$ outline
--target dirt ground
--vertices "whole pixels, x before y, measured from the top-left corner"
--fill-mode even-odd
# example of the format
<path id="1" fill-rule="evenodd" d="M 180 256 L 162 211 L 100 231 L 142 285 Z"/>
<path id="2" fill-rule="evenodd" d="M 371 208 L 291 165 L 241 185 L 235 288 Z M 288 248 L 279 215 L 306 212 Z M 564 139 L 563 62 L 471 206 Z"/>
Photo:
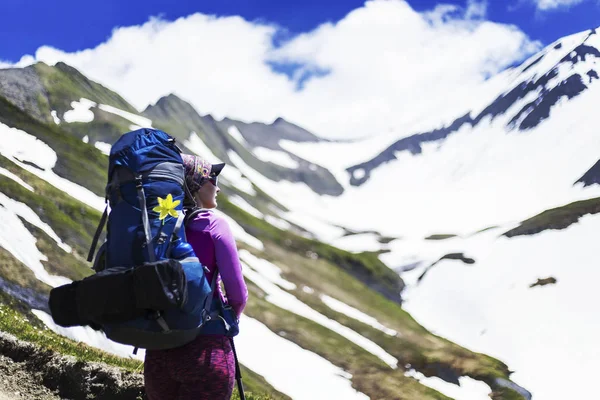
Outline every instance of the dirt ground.
<path id="1" fill-rule="evenodd" d="M 143 389 L 143 377 L 139 374 L 132 374 L 104 364 L 79 362 L 73 357 L 46 351 L 32 344 L 18 340 L 13 336 L 0 331 L 0 400 L 53 400 L 57 399 L 72 400 L 86 400 L 90 399 L 107 400 L 140 400 L 144 398 Z"/>
<path id="2" fill-rule="evenodd" d="M 0 400 L 30 400 L 34 399 L 45 400 L 51 400 L 60 399 L 60 397 L 38 382 L 32 374 L 20 363 L 15 362 L 10 358 L 0 354 Z"/>

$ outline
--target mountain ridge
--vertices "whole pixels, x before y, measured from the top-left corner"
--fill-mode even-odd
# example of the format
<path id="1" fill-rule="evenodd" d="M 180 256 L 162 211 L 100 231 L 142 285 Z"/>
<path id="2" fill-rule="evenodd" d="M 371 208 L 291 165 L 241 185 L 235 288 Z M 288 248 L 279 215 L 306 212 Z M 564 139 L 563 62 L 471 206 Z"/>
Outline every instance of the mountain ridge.
<path id="1" fill-rule="evenodd" d="M 521 75 L 539 64 L 551 49 L 558 50 L 562 49 L 565 54 L 552 68 L 541 76 L 534 80 L 527 78 L 501 94 L 489 105 L 473 117 L 470 111 L 446 126 L 426 132 L 410 135 L 395 142 L 371 160 L 349 167 L 345 170 L 351 175 L 350 184 L 354 186 L 360 186 L 368 180 L 372 170 L 385 163 L 395 160 L 397 152 L 407 151 L 414 155 L 421 153 L 421 144 L 427 142 L 434 142 L 442 140 L 461 129 L 465 125 L 476 126 L 486 117 L 493 119 L 499 115 L 504 114 L 519 100 L 525 99 L 528 94 L 540 89 L 543 95 L 527 103 L 512 117 L 508 123 L 509 129 L 526 130 L 534 128 L 548 118 L 552 107 L 564 96 L 571 98 L 577 96 L 587 89 L 592 82 L 598 79 L 598 72 L 592 68 L 585 73 L 588 78 L 587 86 L 583 81 L 582 75 L 575 73 L 562 80 L 555 86 L 548 89 L 547 85 L 559 76 L 559 65 L 566 63 L 576 64 L 586 60 L 587 56 L 592 56 L 600 59 L 600 51 L 598 47 L 590 46 L 584 44 L 591 38 L 597 36 L 596 30 L 592 28 L 584 40 L 573 49 L 567 52 L 556 44 L 551 45 L 542 51 L 541 55 L 531 62 L 521 70 Z M 358 176 L 354 175 L 358 171 L 365 171 Z"/>

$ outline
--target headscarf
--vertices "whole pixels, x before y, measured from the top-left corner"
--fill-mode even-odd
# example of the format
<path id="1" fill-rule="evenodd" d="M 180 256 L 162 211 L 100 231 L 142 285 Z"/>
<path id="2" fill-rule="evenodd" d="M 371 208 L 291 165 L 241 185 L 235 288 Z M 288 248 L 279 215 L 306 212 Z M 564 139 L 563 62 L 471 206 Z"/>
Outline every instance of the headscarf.
<path id="1" fill-rule="evenodd" d="M 192 195 L 201 188 L 200 187 L 206 183 L 211 176 L 218 176 L 225 165 L 224 163 L 212 164 L 208 161 L 198 156 L 186 154 L 182 154 L 182 156 L 185 172 L 186 198 L 183 205 L 196 205 Z"/>

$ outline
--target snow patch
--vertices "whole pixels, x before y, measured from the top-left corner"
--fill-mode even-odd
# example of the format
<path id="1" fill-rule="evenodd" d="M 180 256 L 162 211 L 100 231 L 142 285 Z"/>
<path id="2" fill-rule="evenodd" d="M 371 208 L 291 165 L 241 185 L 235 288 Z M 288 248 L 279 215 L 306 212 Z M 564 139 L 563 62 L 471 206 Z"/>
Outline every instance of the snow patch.
<path id="1" fill-rule="evenodd" d="M 0 167 L 0 174 L 5 176 L 13 180 L 30 191 L 34 191 L 33 187 L 28 184 L 24 181 L 21 178 L 10 171 L 4 168 Z"/>
<path id="2" fill-rule="evenodd" d="M 262 147 L 257 147 L 252 150 L 256 157 L 265 162 L 270 162 L 286 168 L 295 169 L 299 168 L 299 163 L 290 156 L 289 154 L 282 151 L 277 151 Z"/>
<path id="3" fill-rule="evenodd" d="M 96 195 L 87 189 L 55 174 L 52 170 L 57 161 L 57 155 L 47 144 L 41 141 L 34 136 L 16 128 L 12 128 L 0 123 L 0 137 L 11 137 L 12 140 L 0 141 L 0 153 L 22 168 L 26 170 L 75 198 L 83 202 L 100 211 L 103 211 L 105 207 L 104 199 Z M 40 167 L 38 168 L 28 163 L 32 163 Z"/>
<path id="4" fill-rule="evenodd" d="M 390 336 L 397 336 L 398 332 L 392 329 L 386 327 L 380 323 L 374 318 L 366 314 L 361 311 L 327 295 L 320 295 L 320 299 L 330 308 L 335 311 L 342 313 L 351 318 L 355 319 L 381 331 Z"/>
<path id="5" fill-rule="evenodd" d="M 459 386 L 445 381 L 438 377 L 427 377 L 421 373 L 410 368 L 404 375 L 418 380 L 421 384 L 436 390 L 441 393 L 451 398 L 463 400 L 490 400 L 489 394 L 492 392 L 489 386 L 485 382 L 478 381 L 466 376 L 459 377 Z"/>
<path id="6" fill-rule="evenodd" d="M 197 155 L 211 162 L 218 163 L 222 163 L 223 161 L 216 157 L 213 152 L 209 149 L 196 132 L 191 131 L 188 139 L 183 142 L 184 145 L 191 150 Z"/>
<path id="7" fill-rule="evenodd" d="M 256 192 L 251 182 L 243 176 L 241 172 L 234 165 L 227 165 L 222 171 L 219 176 L 232 186 L 250 195 L 255 196 Z M 210 161 L 216 163 L 224 162 L 216 157 L 196 133 L 192 131 L 188 139 L 182 143 L 197 155 Z"/>
<path id="8" fill-rule="evenodd" d="M 296 286 L 295 284 L 282 278 L 281 275 L 281 269 L 272 263 L 266 260 L 258 258 L 248 251 L 244 249 L 239 251 L 240 259 L 251 266 L 256 271 L 265 278 L 284 289 L 289 290 L 295 290 Z"/>
<path id="9" fill-rule="evenodd" d="M 227 130 L 230 136 L 231 136 L 237 141 L 244 146 L 247 146 L 247 143 L 239 130 L 236 125 L 231 125 Z"/>
<path id="10" fill-rule="evenodd" d="M 94 146 L 98 149 L 104 154 L 108 156 L 109 154 L 110 156 L 110 152 L 112 145 L 108 143 L 102 142 L 96 142 L 95 141 Z"/>
<path id="11" fill-rule="evenodd" d="M 241 197 L 237 195 L 233 195 L 229 196 L 229 201 L 241 209 L 254 216 L 262 219 L 264 216 L 264 214 L 255 208 L 245 200 Z"/>
<path id="12" fill-rule="evenodd" d="M 314 289 L 311 288 L 307 286 L 303 286 L 302 290 L 304 290 L 302 291 L 308 294 L 314 294 Z"/>
<path id="13" fill-rule="evenodd" d="M 373 233 L 361 233 L 359 234 L 354 234 L 346 235 L 332 241 L 332 245 L 353 253 L 359 253 L 367 251 L 371 251 L 373 252 L 387 249 L 389 246 L 378 241 L 379 236 Z"/>
<path id="14" fill-rule="evenodd" d="M 366 174 L 365 170 L 361 168 L 353 171 L 353 177 L 358 180 L 362 179 Z"/>
<path id="15" fill-rule="evenodd" d="M 36 245 L 37 240 L 33 235 L 25 226 L 19 217 L 24 219 L 44 232 L 54 240 L 61 249 L 68 253 L 71 253 L 71 247 L 63 243 L 50 226 L 41 221 L 37 214 L 30 208 L 26 204 L 18 202 L 8 197 L 4 194 L 0 192 L 0 220 L 2 220 L 2 224 L 0 224 L 0 246 L 10 253 L 18 260 L 27 266 L 33 272 L 37 279 L 53 287 L 72 282 L 68 279 L 60 276 L 50 275 L 45 269 L 41 261 L 48 261 L 46 256 L 39 251 Z"/>
<path id="16" fill-rule="evenodd" d="M 71 106 L 73 109 L 68 111 L 64 113 L 63 118 L 67 123 L 79 122 L 86 123 L 92 122 L 94 119 L 94 113 L 90 109 L 91 107 L 95 107 L 96 103 L 90 100 L 84 98 L 80 98 L 79 102 L 75 101 L 71 102 Z"/>
<path id="17" fill-rule="evenodd" d="M 234 165 L 241 170 L 248 176 L 255 185 L 260 188 L 266 193 L 281 202 L 286 207 L 291 210 L 295 209 L 300 211 L 281 212 L 280 215 L 288 221 L 297 225 L 312 233 L 321 240 L 329 243 L 330 241 L 344 235 L 344 230 L 331 224 L 326 219 L 313 216 L 316 214 L 326 214 L 327 206 L 327 196 L 320 197 L 313 192 L 305 183 L 294 183 L 284 180 L 277 182 L 270 180 L 248 165 L 233 151 L 229 151 L 228 156 Z M 309 204 L 304 204 L 308 200 Z"/>
<path id="18" fill-rule="evenodd" d="M 331 243 L 345 234 L 344 229 L 333 225 L 309 214 L 301 212 L 290 211 L 286 212 L 282 212 L 282 216 L 288 221 L 304 229 L 314 235 L 320 240 L 327 243 Z"/>
<path id="19" fill-rule="evenodd" d="M 213 211 L 219 215 L 227 221 L 235 238 L 259 250 L 264 250 L 264 244 L 260 240 L 246 232 L 241 225 L 238 224 L 235 220 L 219 210 L 215 210 Z"/>
<path id="20" fill-rule="evenodd" d="M 141 127 L 148 128 L 152 128 L 152 121 L 149 119 L 142 116 L 125 111 L 109 105 L 99 104 L 98 108 L 106 112 L 114 114 L 126 119 L 132 123 Z"/>
<path id="21" fill-rule="evenodd" d="M 600 357 L 597 339 L 600 335 L 600 320 L 595 317 L 600 296 L 596 288 L 600 275 L 597 265 L 596 236 L 600 226 L 600 215 L 588 215 L 566 229 L 545 231 L 532 236 L 498 237 L 497 232 L 485 232 L 461 241 L 457 240 L 454 245 L 476 260 L 476 265 L 469 267 L 457 262 L 441 261 L 417 285 L 410 283 L 405 290 L 403 308 L 427 329 L 469 349 L 495 357 L 506 363 L 515 372 L 510 378 L 531 392 L 535 398 L 554 400 L 569 398 L 586 398 L 592 389 L 589 383 L 594 381 L 596 364 Z M 531 284 L 544 277 L 554 277 L 558 282 L 553 285 L 531 288 Z M 556 369 L 556 365 L 576 365 L 577 369 Z M 577 340 L 572 339 L 576 333 Z"/>
<path id="22" fill-rule="evenodd" d="M 242 315 L 239 325 L 244 332 L 236 337 L 236 346 L 241 363 L 263 377 L 270 384 L 277 390 L 297 400 L 318 400 L 333 399 L 356 400 L 369 400 L 367 396 L 353 389 L 349 380 L 352 376 L 327 360 L 310 351 L 305 350 L 296 344 L 281 337 L 271 331 L 263 324 L 256 320 Z"/>
<path id="23" fill-rule="evenodd" d="M 291 224 L 288 222 L 280 218 L 275 217 L 271 215 L 267 215 L 264 217 L 265 221 L 274 226 L 282 230 L 287 230 L 291 228 Z"/>
<path id="24" fill-rule="evenodd" d="M 54 121 L 57 125 L 61 123 L 61 121 L 59 117 L 57 116 L 57 112 L 56 110 L 52 110 L 51 113 L 51 115 Z"/>
<path id="25" fill-rule="evenodd" d="M 313 309 L 291 294 L 281 289 L 273 282 L 253 268 L 253 264 L 244 263 L 243 274 L 267 294 L 265 299 L 271 303 L 288 311 L 311 320 L 339 334 L 382 360 L 392 368 L 397 368 L 398 360 L 387 352 L 377 344 L 338 322 L 327 317 Z"/>
<path id="26" fill-rule="evenodd" d="M 51 316 L 47 313 L 41 310 L 31 309 L 32 313 L 44 323 L 51 330 L 58 334 L 66 337 L 77 342 L 81 342 L 115 355 L 125 358 L 134 358 L 143 361 L 145 356 L 145 349 L 138 349 L 137 355 L 133 355 L 133 347 L 114 342 L 108 339 L 103 332 L 94 330 L 87 326 L 81 326 L 65 328 L 55 324 Z"/>

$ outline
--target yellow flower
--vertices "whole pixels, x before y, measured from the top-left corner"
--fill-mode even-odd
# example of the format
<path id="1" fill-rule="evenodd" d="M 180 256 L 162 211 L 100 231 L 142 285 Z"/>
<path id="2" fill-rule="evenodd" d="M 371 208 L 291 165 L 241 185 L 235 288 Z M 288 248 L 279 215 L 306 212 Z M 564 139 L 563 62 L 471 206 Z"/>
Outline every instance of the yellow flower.
<path id="1" fill-rule="evenodd" d="M 180 200 L 173 201 L 172 195 L 168 193 L 168 196 L 164 199 L 159 197 L 158 199 L 159 205 L 153 208 L 153 211 L 160 213 L 159 220 L 163 220 L 164 225 L 164 219 L 169 215 L 174 217 L 178 217 L 178 212 L 175 208 L 180 204 Z"/>

